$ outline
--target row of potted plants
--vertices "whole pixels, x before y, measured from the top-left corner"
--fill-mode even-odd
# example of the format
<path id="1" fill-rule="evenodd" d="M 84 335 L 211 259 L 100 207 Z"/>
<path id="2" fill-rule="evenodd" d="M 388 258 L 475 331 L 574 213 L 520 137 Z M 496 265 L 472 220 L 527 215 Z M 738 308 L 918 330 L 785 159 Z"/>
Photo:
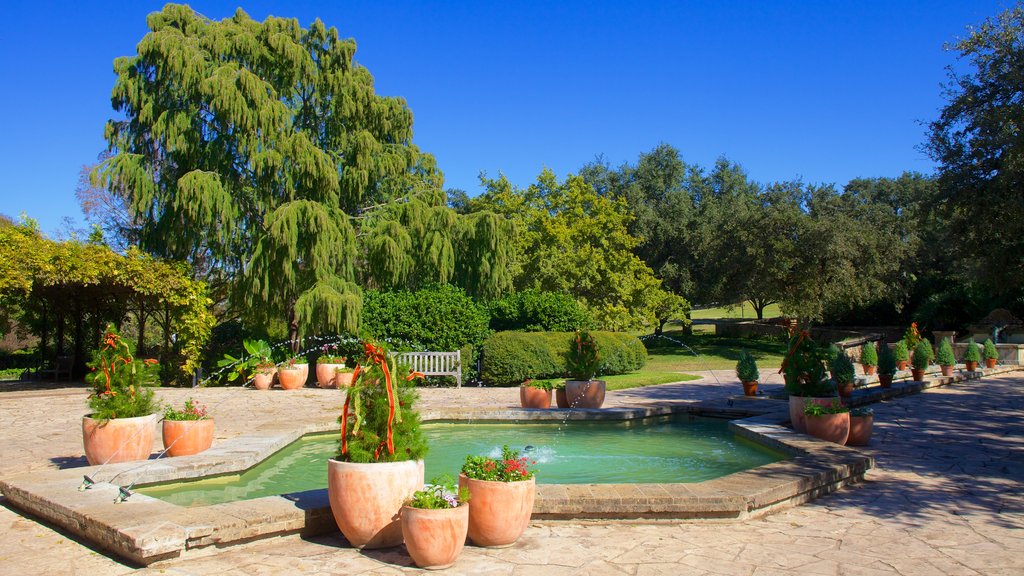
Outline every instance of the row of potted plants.
<path id="1" fill-rule="evenodd" d="M 271 346 L 265 340 L 243 340 L 243 346 L 248 355 L 238 358 L 226 353 L 217 366 L 228 371 L 225 376 L 228 382 L 237 380 L 252 381 L 255 388 L 259 390 L 269 390 L 276 379 L 282 389 L 292 390 L 304 387 L 309 375 L 309 366 L 303 356 L 293 356 L 280 363 L 274 363 Z M 347 365 L 347 358 L 340 354 L 336 345 L 326 345 L 321 348 L 320 355 L 317 359 L 315 373 L 319 388 L 337 388 L 351 385 L 353 371 Z"/>
<path id="2" fill-rule="evenodd" d="M 557 407 L 561 409 L 574 408 L 600 408 L 603 404 L 606 393 L 606 381 L 595 379 L 600 366 L 600 348 L 595 338 L 588 331 L 578 331 L 574 337 L 567 353 L 569 362 L 570 379 L 562 381 L 551 379 L 527 379 L 520 387 L 520 400 L 522 408 L 547 409 L 551 408 L 552 392 L 554 392 Z"/>

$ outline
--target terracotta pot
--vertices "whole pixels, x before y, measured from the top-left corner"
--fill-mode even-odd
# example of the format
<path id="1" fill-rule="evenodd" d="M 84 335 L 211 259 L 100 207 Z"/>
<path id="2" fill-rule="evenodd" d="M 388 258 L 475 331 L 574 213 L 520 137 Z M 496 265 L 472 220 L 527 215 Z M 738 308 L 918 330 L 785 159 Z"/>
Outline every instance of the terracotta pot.
<path id="1" fill-rule="evenodd" d="M 315 368 L 317 381 L 320 388 L 337 388 L 338 384 L 336 378 L 337 374 L 336 369 L 345 367 L 345 364 L 321 363 L 317 363 Z"/>
<path id="2" fill-rule="evenodd" d="M 336 373 L 335 377 L 336 387 L 340 388 L 344 388 L 351 387 L 353 382 L 354 372 L 349 371 L 349 372 Z"/>
<path id="3" fill-rule="evenodd" d="M 838 395 L 842 398 L 848 398 L 852 395 L 854 388 L 853 382 L 848 382 L 846 383 L 839 384 L 836 386 Z"/>
<path id="4" fill-rule="evenodd" d="M 925 371 L 924 369 L 911 369 L 912 376 L 912 380 L 917 381 L 924 381 L 924 377 Z"/>
<path id="5" fill-rule="evenodd" d="M 402 531 L 399 514 L 404 502 L 408 500 L 416 490 L 422 489 L 424 482 L 424 468 L 422 460 L 382 463 L 350 463 L 330 459 L 328 463 L 328 495 L 332 513 L 341 532 L 354 548 L 380 548 L 396 546 L 402 542 Z"/>
<path id="6" fill-rule="evenodd" d="M 521 405 L 523 408 L 546 409 L 550 408 L 552 394 L 550 390 L 544 390 L 523 385 L 519 388 Z"/>
<path id="7" fill-rule="evenodd" d="M 846 444 L 850 431 L 850 416 L 848 412 L 837 414 L 828 414 L 820 416 L 816 416 L 806 415 L 807 433 L 821 439 L 842 445 Z"/>
<path id="8" fill-rule="evenodd" d="M 824 406 L 830 406 L 834 398 L 818 398 L 794 396 L 789 396 L 789 402 L 791 425 L 795 431 L 803 433 L 807 431 L 804 415 L 804 410 L 806 401 L 810 400 L 814 403 Z"/>
<path id="9" fill-rule="evenodd" d="M 992 369 L 991 368 L 996 368 L 997 359 L 986 358 L 985 361 L 986 368 Z"/>
<path id="10" fill-rule="evenodd" d="M 570 407 L 565 389 L 564 388 L 560 388 L 555 390 L 555 394 L 556 404 L 558 408 L 562 409 L 566 409 Z"/>
<path id="11" fill-rule="evenodd" d="M 271 388 L 273 383 L 274 378 L 277 372 L 277 367 L 261 370 L 254 375 L 253 378 L 254 387 L 259 390 L 267 390 Z"/>
<path id="12" fill-rule="evenodd" d="M 299 389 L 304 387 L 308 376 L 308 364 L 295 364 L 293 368 L 282 367 L 278 372 L 278 380 L 282 389 L 289 390 Z"/>
<path id="13" fill-rule="evenodd" d="M 571 408 L 600 408 L 604 402 L 606 389 L 606 383 L 602 380 L 595 380 L 583 381 L 567 380 L 565 384 L 566 396 Z"/>
<path id="14" fill-rule="evenodd" d="M 953 374 L 953 372 L 954 366 L 949 365 L 951 366 L 940 366 L 942 376 L 946 377 L 954 375 Z"/>
<path id="15" fill-rule="evenodd" d="M 894 375 L 892 374 L 879 374 L 878 379 L 879 383 L 882 388 L 891 388 L 892 383 Z"/>
<path id="16" fill-rule="evenodd" d="M 511 545 L 518 539 L 529 523 L 533 510 L 536 488 L 535 477 L 525 481 L 513 482 L 487 481 L 467 478 L 464 474 L 459 474 L 459 486 L 468 488 L 470 494 L 468 535 L 474 545 L 486 547 L 501 547 Z"/>
<path id="17" fill-rule="evenodd" d="M 899 361 L 898 360 L 897 365 L 898 370 L 903 371 L 907 370 L 908 369 L 909 361 Z"/>
<path id="18" fill-rule="evenodd" d="M 758 383 L 755 379 L 755 381 L 748 381 L 742 382 L 743 387 L 745 396 L 755 396 L 757 392 L 758 387 Z"/>
<path id="19" fill-rule="evenodd" d="M 212 445 L 215 427 L 214 420 L 210 418 L 200 420 L 190 420 L 182 421 L 164 420 L 162 424 L 162 432 L 163 444 L 169 456 L 183 456 L 195 454 L 205 451 Z"/>
<path id="20" fill-rule="evenodd" d="M 403 506 L 400 513 L 402 533 L 408 553 L 418 567 L 428 569 L 443 569 L 452 566 L 464 547 L 468 533 L 469 517 L 469 504 L 465 503 L 455 508 L 439 509 L 422 509 Z"/>
<path id="21" fill-rule="evenodd" d="M 864 375 L 871 375 L 875 374 L 875 371 L 876 367 L 872 365 L 862 365 Z"/>
<path id="22" fill-rule="evenodd" d="M 145 416 L 104 420 L 95 420 L 88 416 L 83 416 L 82 425 L 84 450 L 89 465 L 95 465 L 148 459 L 152 451 L 157 414 Z"/>
<path id="23" fill-rule="evenodd" d="M 973 372 L 977 370 L 978 365 L 978 361 L 965 361 L 965 370 L 969 372 Z"/>
<path id="24" fill-rule="evenodd" d="M 846 444 L 852 446 L 865 446 L 869 444 L 873 428 L 873 416 L 854 416 L 850 415 L 850 426 L 849 435 Z"/>

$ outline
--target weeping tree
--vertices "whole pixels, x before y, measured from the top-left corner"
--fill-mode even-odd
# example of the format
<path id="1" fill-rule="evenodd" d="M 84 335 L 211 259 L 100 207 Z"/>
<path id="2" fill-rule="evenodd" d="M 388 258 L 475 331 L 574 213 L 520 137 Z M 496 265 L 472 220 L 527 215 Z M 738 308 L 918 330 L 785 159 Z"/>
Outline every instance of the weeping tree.
<path id="1" fill-rule="evenodd" d="M 511 282 L 500 274 L 458 271 L 476 265 L 456 257 L 471 252 L 459 246 L 470 236 L 474 247 L 499 245 L 505 229 L 497 226 L 473 237 L 465 232 L 472 227 L 446 206 L 442 177 L 432 157 L 412 144 L 412 114 L 403 99 L 375 95 L 372 75 L 354 61 L 355 40 L 339 38 L 338 31 L 316 19 L 306 30 L 293 19 L 270 17 L 259 23 L 239 9 L 231 18 L 214 22 L 186 6 L 169 4 L 146 19 L 150 31 L 138 45 L 137 55 L 115 59 L 116 80 L 111 103 L 123 117 L 109 121 L 105 132 L 111 154 L 94 171 L 92 180 L 126 201 L 139 228 L 139 242 L 144 249 L 162 257 L 189 260 L 195 268 L 231 278 L 231 304 L 259 317 L 286 319 L 294 348 L 304 331 L 357 331 L 362 287 L 410 287 L 429 282 L 485 281 L 485 286 L 463 286 L 472 293 L 507 291 Z M 484 258 L 488 266 L 506 266 Z"/>

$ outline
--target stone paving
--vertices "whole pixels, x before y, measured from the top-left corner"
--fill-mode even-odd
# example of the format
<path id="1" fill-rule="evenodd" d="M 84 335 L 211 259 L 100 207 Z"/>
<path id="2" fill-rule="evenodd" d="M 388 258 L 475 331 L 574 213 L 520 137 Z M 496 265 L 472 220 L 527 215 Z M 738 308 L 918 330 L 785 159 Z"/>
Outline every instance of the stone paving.
<path id="1" fill-rule="evenodd" d="M 515 546 L 504 549 L 467 548 L 449 573 L 512 574 L 901 574 L 1024 574 L 1024 404 L 1018 391 L 1024 384 L 1024 373 L 1016 372 L 940 388 L 876 405 L 876 437 L 868 450 L 878 462 L 864 484 L 761 519 L 736 522 L 535 522 Z M 0 574 L 331 574 L 395 574 L 413 570 L 404 549 L 360 552 L 346 547 L 339 534 L 305 539 L 294 536 L 261 541 L 161 563 L 144 570 L 134 569 L 7 507 L 0 507 Z M 0 393 L 0 477 L 32 470 L 81 465 L 80 417 L 85 413 L 83 388 Z M 333 417 L 341 405 L 337 391 L 306 390 L 291 392 L 210 388 L 197 390 L 161 389 L 159 397 L 177 403 L 192 394 L 209 405 L 218 422 L 218 440 Z M 720 371 L 699 381 L 609 393 L 608 405 L 697 401 L 735 394 L 739 385 L 730 371 Z M 452 405 L 508 406 L 517 401 L 515 389 L 424 389 L 423 408 Z"/>

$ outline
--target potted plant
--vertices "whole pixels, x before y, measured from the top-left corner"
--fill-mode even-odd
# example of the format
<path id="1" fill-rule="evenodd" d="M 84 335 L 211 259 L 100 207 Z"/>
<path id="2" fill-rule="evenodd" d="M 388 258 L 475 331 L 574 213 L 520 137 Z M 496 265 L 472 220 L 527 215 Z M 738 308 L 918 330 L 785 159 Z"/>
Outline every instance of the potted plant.
<path id="1" fill-rule="evenodd" d="M 535 473 L 530 467 L 532 463 L 505 445 L 500 460 L 482 456 L 468 455 L 459 475 L 459 488 L 467 488 L 470 495 L 469 506 L 469 537 L 475 546 L 498 547 L 512 545 L 526 528 L 531 517 L 535 498 Z"/>
<path id="2" fill-rule="evenodd" d="M 840 351 L 837 356 L 832 359 L 830 367 L 838 394 L 842 397 L 847 398 L 852 395 L 854 386 L 855 372 L 855 367 L 849 356 L 844 352 Z"/>
<path id="3" fill-rule="evenodd" d="M 158 382 L 158 365 L 155 359 L 140 360 L 135 358 L 132 344 L 124 339 L 113 325 L 108 325 L 99 348 L 88 365 L 92 370 L 85 378 L 92 388 L 88 401 L 91 413 L 83 417 L 82 423 L 84 451 L 89 465 L 147 459 L 151 453 L 158 406 L 150 387 Z"/>
<path id="4" fill-rule="evenodd" d="M 745 396 L 755 396 L 758 388 L 759 373 L 756 361 L 752 355 L 746 351 L 742 351 L 736 366 L 736 373 L 743 386 Z"/>
<path id="5" fill-rule="evenodd" d="M 225 373 L 228 382 L 243 378 L 247 381 L 252 380 L 255 388 L 259 390 L 267 390 L 272 386 L 273 380 L 277 372 L 277 368 L 272 358 L 272 350 L 269 344 L 263 340 L 243 340 L 243 346 L 248 355 L 241 358 L 236 358 L 226 353 L 218 363 L 218 367 L 229 370 Z"/>
<path id="6" fill-rule="evenodd" d="M 923 381 L 925 372 L 930 363 L 932 350 L 930 344 L 926 341 L 921 340 L 914 350 L 912 361 L 912 377 L 914 381 Z"/>
<path id="7" fill-rule="evenodd" d="M 351 545 L 357 548 L 378 548 L 395 546 L 402 542 L 401 526 L 397 519 L 402 506 L 424 483 L 423 457 L 427 451 L 427 444 L 420 428 L 420 418 L 415 409 L 417 394 L 413 379 L 424 375 L 410 372 L 406 365 L 398 365 L 382 346 L 366 341 L 363 355 L 354 371 L 353 384 L 347 392 L 341 416 L 341 438 L 337 457 L 328 461 L 328 493 L 331 509 L 340 530 Z"/>
<path id="8" fill-rule="evenodd" d="M 804 410 L 807 398 L 811 398 L 812 402 L 829 403 L 834 395 L 834 389 L 826 376 L 825 361 L 829 352 L 812 341 L 809 331 L 801 331 L 790 339 L 780 372 L 784 375 L 785 388 L 789 396 L 791 424 L 797 432 L 806 432 Z"/>
<path id="9" fill-rule="evenodd" d="M 600 408 L 605 398 L 606 382 L 594 379 L 600 366 L 599 346 L 593 335 L 586 331 L 577 331 L 572 340 L 568 355 L 568 363 L 571 379 L 566 381 L 565 386 L 567 399 L 571 408 Z"/>
<path id="10" fill-rule="evenodd" d="M 546 409 L 550 408 L 554 381 L 552 380 L 539 380 L 527 379 L 520 387 L 520 399 L 522 408 Z"/>
<path id="11" fill-rule="evenodd" d="M 827 364 L 829 371 L 830 378 L 835 379 L 835 374 L 832 370 L 832 365 L 834 361 L 842 352 L 840 347 L 836 343 L 831 343 L 828 348 Z"/>
<path id="12" fill-rule="evenodd" d="M 556 404 L 559 409 L 566 409 L 570 408 L 565 388 L 565 380 L 560 381 L 554 381 L 553 387 Z"/>
<path id="13" fill-rule="evenodd" d="M 291 390 L 303 388 L 308 378 L 308 363 L 302 362 L 303 358 L 300 356 L 294 356 L 279 366 L 277 377 L 282 389 L 287 390 Z"/>
<path id="14" fill-rule="evenodd" d="M 349 369 L 345 363 L 335 368 L 335 387 L 341 388 L 344 387 L 346 388 L 352 385 L 354 374 L 353 370 Z"/>
<path id="15" fill-rule="evenodd" d="M 986 368 L 995 368 L 997 362 L 999 357 L 998 351 L 995 345 L 991 339 L 986 339 L 983 345 L 984 350 L 983 352 L 983 356 L 985 360 Z"/>
<path id="16" fill-rule="evenodd" d="M 888 345 L 883 344 L 879 349 L 878 360 L 878 377 L 879 383 L 882 388 L 890 388 L 895 374 L 897 370 L 897 363 L 895 355 Z"/>
<path id="17" fill-rule="evenodd" d="M 955 365 L 956 361 L 952 345 L 949 338 L 942 338 L 939 343 L 936 361 L 941 368 L 942 375 L 947 377 L 952 375 L 953 369 Z"/>
<path id="18" fill-rule="evenodd" d="M 842 445 L 846 444 L 850 431 L 850 416 L 849 409 L 841 404 L 838 399 L 833 399 L 831 403 L 826 405 L 809 401 L 805 404 L 805 415 L 808 434 L 824 440 Z"/>
<path id="19" fill-rule="evenodd" d="M 424 489 L 414 492 L 413 497 L 401 508 L 400 521 L 406 548 L 413 561 L 418 567 L 428 569 L 443 569 L 452 566 L 464 547 L 468 532 L 469 518 L 469 489 L 462 488 L 457 490 L 453 479 L 448 475 L 432 480 Z"/>
<path id="20" fill-rule="evenodd" d="M 866 407 L 860 407 L 850 410 L 850 426 L 849 435 L 846 444 L 853 446 L 865 446 L 869 444 L 873 429 L 873 409 Z"/>
<path id="21" fill-rule="evenodd" d="M 195 454 L 205 451 L 212 445 L 215 426 L 213 418 L 209 417 L 206 407 L 189 397 L 185 403 L 183 409 L 178 410 L 171 406 L 167 406 L 164 412 L 164 419 L 162 425 L 162 436 L 164 448 L 169 456 L 183 456 Z"/>
<path id="22" fill-rule="evenodd" d="M 895 345 L 893 352 L 895 361 L 896 361 L 898 370 L 902 371 L 907 369 L 910 360 L 909 349 L 905 340 L 899 340 Z"/>
<path id="23" fill-rule="evenodd" d="M 320 388 L 337 388 L 341 385 L 338 380 L 339 370 L 345 370 L 347 358 L 339 353 L 338 346 L 335 344 L 321 346 L 321 354 L 316 361 L 316 376 L 318 384 Z M 348 386 L 348 381 L 344 385 Z"/>
<path id="24" fill-rule="evenodd" d="M 878 364 L 878 352 L 874 342 L 868 341 L 863 344 L 861 348 L 860 362 L 862 366 L 865 375 L 873 375 Z"/>
<path id="25" fill-rule="evenodd" d="M 966 349 L 964 355 L 965 370 L 972 372 L 976 371 L 981 358 L 981 354 L 975 341 L 973 338 L 968 340 Z"/>

